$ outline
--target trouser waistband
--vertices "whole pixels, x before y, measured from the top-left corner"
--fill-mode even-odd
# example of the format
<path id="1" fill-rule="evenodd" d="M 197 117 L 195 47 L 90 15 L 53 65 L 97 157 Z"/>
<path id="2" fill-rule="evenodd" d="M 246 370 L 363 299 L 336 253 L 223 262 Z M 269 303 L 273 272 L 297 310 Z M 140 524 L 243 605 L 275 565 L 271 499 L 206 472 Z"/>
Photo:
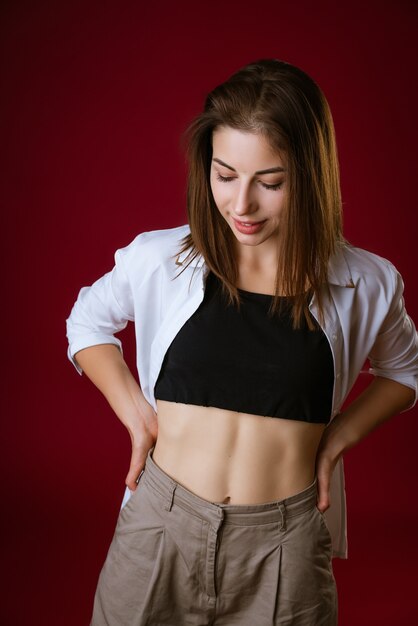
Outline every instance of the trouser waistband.
<path id="1" fill-rule="evenodd" d="M 286 518 L 301 514 L 309 510 L 317 503 L 317 478 L 304 490 L 284 499 L 280 500 L 257 504 L 225 504 L 211 502 L 195 494 L 178 483 L 158 466 L 152 458 L 153 446 L 148 452 L 143 474 L 140 479 L 148 484 L 152 489 L 156 490 L 164 500 L 164 509 L 170 511 L 174 502 L 179 506 L 193 514 L 198 515 L 210 523 L 215 524 L 221 520 L 225 523 L 248 525 L 264 524 L 278 521 L 284 527 Z"/>

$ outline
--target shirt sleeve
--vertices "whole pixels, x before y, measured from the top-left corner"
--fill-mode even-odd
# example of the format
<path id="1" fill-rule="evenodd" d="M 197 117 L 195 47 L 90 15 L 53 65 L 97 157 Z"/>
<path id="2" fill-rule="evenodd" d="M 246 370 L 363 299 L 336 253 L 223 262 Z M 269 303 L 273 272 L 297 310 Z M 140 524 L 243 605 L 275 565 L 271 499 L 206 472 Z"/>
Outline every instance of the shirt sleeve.
<path id="1" fill-rule="evenodd" d="M 391 274 L 394 285 L 392 298 L 388 311 L 369 356 L 370 365 L 369 372 L 374 375 L 389 378 L 412 388 L 415 393 L 415 398 L 412 404 L 401 412 L 411 409 L 417 403 L 418 355 L 418 335 L 413 321 L 406 312 L 404 298 L 404 283 L 402 277 L 395 267 L 391 265 Z"/>
<path id="2" fill-rule="evenodd" d="M 129 321 L 134 321 L 134 309 L 131 285 L 124 264 L 123 249 L 115 251 L 115 264 L 112 270 L 101 277 L 90 286 L 82 287 L 66 322 L 68 345 L 67 355 L 79 374 L 82 375 L 82 369 L 73 356 L 81 349 L 100 344 L 115 344 L 123 354 L 121 341 L 113 335 L 124 329 Z"/>

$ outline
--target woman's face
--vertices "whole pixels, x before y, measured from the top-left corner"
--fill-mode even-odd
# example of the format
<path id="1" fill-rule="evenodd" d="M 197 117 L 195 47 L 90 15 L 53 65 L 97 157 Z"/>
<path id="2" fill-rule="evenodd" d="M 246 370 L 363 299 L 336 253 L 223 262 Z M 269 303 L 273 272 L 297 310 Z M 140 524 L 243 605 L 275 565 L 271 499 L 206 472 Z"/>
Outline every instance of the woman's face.
<path id="1" fill-rule="evenodd" d="M 232 230 L 238 243 L 247 246 L 261 246 L 266 250 L 273 246 L 277 249 L 277 240 L 280 230 L 280 221 L 286 201 L 286 165 L 279 153 L 274 151 L 264 137 L 260 134 L 243 132 L 226 126 L 222 126 L 214 130 L 212 139 L 213 155 L 210 174 L 210 183 L 215 202 L 220 213 Z"/>

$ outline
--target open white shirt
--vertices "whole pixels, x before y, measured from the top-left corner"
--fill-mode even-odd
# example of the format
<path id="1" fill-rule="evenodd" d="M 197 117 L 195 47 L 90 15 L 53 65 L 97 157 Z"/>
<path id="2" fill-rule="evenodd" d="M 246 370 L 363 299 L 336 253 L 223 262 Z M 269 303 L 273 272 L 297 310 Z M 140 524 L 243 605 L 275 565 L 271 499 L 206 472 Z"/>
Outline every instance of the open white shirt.
<path id="1" fill-rule="evenodd" d="M 208 267 L 200 254 L 185 270 L 183 264 L 189 251 L 179 255 L 180 239 L 190 232 L 189 225 L 141 233 L 127 246 L 116 251 L 114 268 L 90 285 L 82 288 L 67 320 L 68 356 L 81 376 L 82 370 L 73 357 L 79 350 L 93 345 L 113 343 L 122 351 L 122 343 L 114 334 L 124 329 L 129 321 L 135 322 L 138 376 L 144 396 L 157 412 L 154 388 L 166 351 L 177 333 L 202 302 Z M 338 412 L 368 358 L 372 374 L 392 379 L 412 388 L 415 392 L 414 406 L 417 400 L 418 338 L 415 326 L 405 309 L 402 277 L 390 261 L 368 251 L 342 243 L 329 263 L 328 280 L 332 299 L 325 299 L 325 321 L 322 327 L 329 341 L 333 356 L 335 373 L 332 408 L 332 419 Z M 346 499 L 342 456 L 333 471 L 330 494 L 331 503 L 325 514 L 333 543 L 333 556 L 347 559 Z M 318 321 L 316 301 L 314 295 L 309 306 Z M 126 488 L 122 506 L 132 493 Z"/>

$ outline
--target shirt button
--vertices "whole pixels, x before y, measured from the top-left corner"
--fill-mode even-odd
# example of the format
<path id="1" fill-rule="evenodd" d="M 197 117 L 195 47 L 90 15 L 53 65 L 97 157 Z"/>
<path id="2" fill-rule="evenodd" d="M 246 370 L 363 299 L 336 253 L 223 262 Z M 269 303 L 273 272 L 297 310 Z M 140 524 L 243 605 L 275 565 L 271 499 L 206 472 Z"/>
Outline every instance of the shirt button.
<path id="1" fill-rule="evenodd" d="M 337 337 L 338 336 L 334 333 L 332 336 L 333 341 L 336 341 Z"/>

